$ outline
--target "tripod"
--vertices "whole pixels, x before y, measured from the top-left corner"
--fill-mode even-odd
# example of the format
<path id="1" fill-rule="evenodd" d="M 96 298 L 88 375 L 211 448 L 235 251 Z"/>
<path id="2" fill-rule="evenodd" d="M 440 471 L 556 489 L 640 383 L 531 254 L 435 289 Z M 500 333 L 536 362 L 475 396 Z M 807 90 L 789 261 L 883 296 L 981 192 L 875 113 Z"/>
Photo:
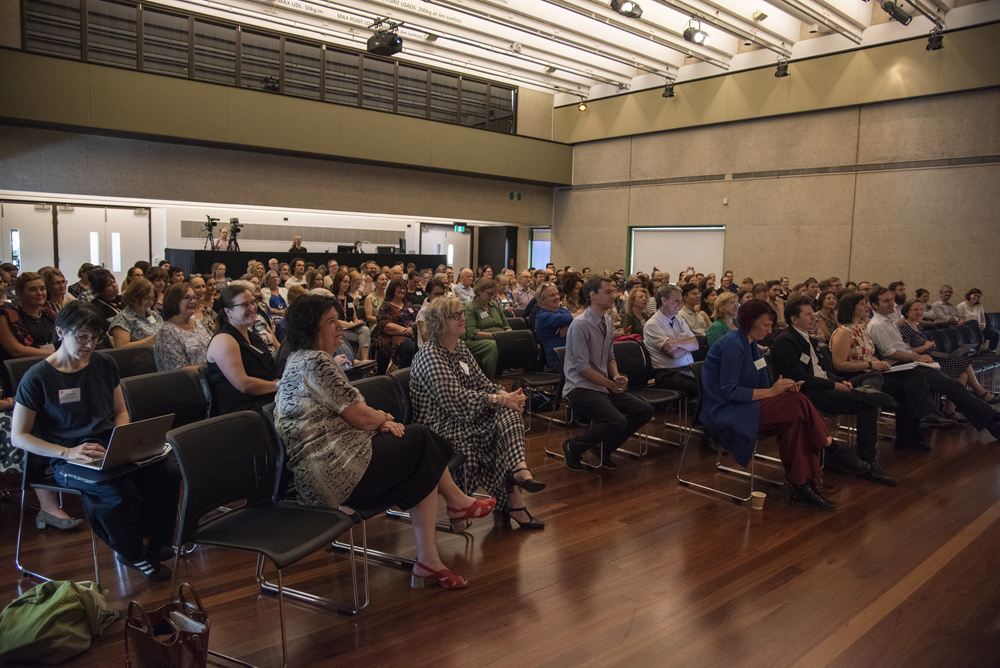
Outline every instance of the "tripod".
<path id="1" fill-rule="evenodd" d="M 213 229 L 211 223 L 206 224 L 204 233 L 205 243 L 205 250 L 214 250 L 214 242 Z"/>
<path id="2" fill-rule="evenodd" d="M 229 251 L 240 251 L 239 243 L 237 239 L 238 231 L 231 231 L 229 241 L 226 250 Z"/>

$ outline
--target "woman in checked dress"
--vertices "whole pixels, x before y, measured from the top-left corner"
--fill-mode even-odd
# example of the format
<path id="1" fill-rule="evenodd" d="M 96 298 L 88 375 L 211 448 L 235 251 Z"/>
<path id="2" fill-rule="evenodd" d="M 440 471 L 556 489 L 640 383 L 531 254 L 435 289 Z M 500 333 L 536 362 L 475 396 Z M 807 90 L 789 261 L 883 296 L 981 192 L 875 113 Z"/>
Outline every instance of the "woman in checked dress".
<path id="1" fill-rule="evenodd" d="M 453 443 L 466 457 L 465 463 L 455 475 L 455 481 L 465 494 L 471 494 L 480 486 L 496 499 L 505 521 L 514 519 L 522 529 L 543 530 L 544 524 L 532 516 L 526 508 L 522 493 L 544 490 L 545 484 L 533 479 L 525 463 L 524 429 L 521 414 L 526 399 L 521 390 L 509 393 L 487 379 L 461 337 L 465 332 L 465 310 L 460 300 L 454 297 L 442 297 L 425 305 L 425 333 L 428 339 L 413 358 L 410 384 L 415 420 Z"/>

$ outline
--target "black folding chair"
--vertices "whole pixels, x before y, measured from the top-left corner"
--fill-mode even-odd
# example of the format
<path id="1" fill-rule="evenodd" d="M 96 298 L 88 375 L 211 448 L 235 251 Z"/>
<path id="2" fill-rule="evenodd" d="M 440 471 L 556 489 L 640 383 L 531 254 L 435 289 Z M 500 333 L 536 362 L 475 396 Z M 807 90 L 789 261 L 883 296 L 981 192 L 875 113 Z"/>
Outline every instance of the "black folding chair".
<path id="1" fill-rule="evenodd" d="M 754 488 L 754 480 L 759 479 L 783 486 L 784 481 L 766 479 L 755 474 L 754 463 L 763 456 L 756 454 L 760 441 L 758 437 L 751 457 L 748 471 L 741 470 L 726 466 L 721 463 L 723 450 L 721 446 L 716 456 L 716 470 L 732 473 L 749 478 L 749 488 L 746 496 L 744 497 L 713 487 L 682 478 L 684 460 L 689 443 L 684 444 L 678 466 L 677 478 L 680 485 L 686 487 L 694 487 L 728 497 L 736 504 L 740 504 L 751 499 Z M 696 362 L 690 366 L 701 389 L 702 383 L 702 362 Z M 693 420 L 698 419 L 703 402 L 699 402 Z M 705 435 L 711 434 L 706 426 Z"/>
<path id="2" fill-rule="evenodd" d="M 169 431 L 168 440 L 176 454 L 184 482 L 184 490 L 178 541 L 257 553 L 257 580 L 261 583 L 265 557 L 273 562 L 278 570 L 277 585 L 272 589 L 261 585 L 262 592 L 277 592 L 284 666 L 288 665 L 283 601 L 282 570 L 321 548 L 354 527 L 352 520 L 341 511 L 275 500 L 282 457 L 259 414 L 243 410 Z M 356 610 L 325 598 L 288 590 L 294 598 L 336 610 L 352 612 Z M 201 523 L 202 517 L 220 506 L 245 500 L 245 505 Z M 175 558 L 171 591 L 173 595 L 180 560 L 179 553 Z M 352 573 L 357 598 L 357 583 L 352 551 Z M 215 652 L 208 651 L 215 656 L 242 663 Z"/>
<path id="3" fill-rule="evenodd" d="M 635 341 L 621 341 L 613 344 L 614 355 L 619 372 L 629 379 L 627 393 L 645 401 L 655 408 L 677 403 L 681 421 L 685 422 L 687 407 L 687 398 L 679 392 L 649 386 L 646 352 L 642 344 Z M 631 451 L 620 447 L 619 450 L 638 458 L 647 454 L 649 440 L 666 444 L 682 446 L 685 436 L 685 430 L 678 424 L 678 442 L 672 442 L 662 438 L 648 436 L 648 422 L 641 432 L 638 451 Z M 664 424 L 667 424 L 665 415 Z"/>
<path id="4" fill-rule="evenodd" d="M 122 378 L 121 386 L 131 421 L 137 421 L 174 413 L 173 429 L 205 419 L 208 413 L 208 403 L 203 390 L 200 373 L 186 369 L 178 369 L 169 371 Z"/>
<path id="5" fill-rule="evenodd" d="M 519 331 L 527 329 L 527 325 L 526 320 L 522 317 L 509 317 L 508 320 L 508 324 L 513 331 Z"/>
<path id="6" fill-rule="evenodd" d="M 103 349 L 95 352 L 108 356 L 116 361 L 121 378 L 148 374 L 157 372 L 153 348 L 148 346 L 134 346 L 134 347 L 114 349 Z"/>
<path id="7" fill-rule="evenodd" d="M 498 352 L 497 371 L 500 379 L 511 379 L 521 382 L 526 394 L 526 412 L 528 416 L 528 423 L 526 431 L 530 431 L 532 420 L 531 400 L 533 392 L 545 388 L 555 388 L 560 382 L 560 374 L 539 370 L 538 356 L 538 346 L 533 332 L 526 330 L 516 330 L 508 332 L 495 332 L 494 337 Z"/>

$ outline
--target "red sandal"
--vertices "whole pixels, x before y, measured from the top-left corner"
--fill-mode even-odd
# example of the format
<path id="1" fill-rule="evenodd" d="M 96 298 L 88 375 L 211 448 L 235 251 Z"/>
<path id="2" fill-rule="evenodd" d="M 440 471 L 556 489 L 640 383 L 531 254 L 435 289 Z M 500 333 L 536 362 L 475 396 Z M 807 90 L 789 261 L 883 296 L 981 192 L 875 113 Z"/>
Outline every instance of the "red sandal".
<path id="1" fill-rule="evenodd" d="M 420 576 L 414 572 L 411 576 L 411 588 L 422 588 L 430 585 L 437 584 L 445 589 L 460 589 L 468 587 L 468 581 L 446 569 L 442 569 L 438 571 L 433 571 L 416 560 L 414 570 L 417 568 L 428 571 L 428 575 Z"/>
<path id="2" fill-rule="evenodd" d="M 470 520 L 484 517 L 493 511 L 496 504 L 496 500 L 493 496 L 484 499 L 478 498 L 474 500 L 473 504 L 465 508 L 460 508 L 446 507 L 453 530 L 457 533 L 461 533 L 471 524 Z M 452 517 L 451 513 L 462 513 L 462 516 Z"/>

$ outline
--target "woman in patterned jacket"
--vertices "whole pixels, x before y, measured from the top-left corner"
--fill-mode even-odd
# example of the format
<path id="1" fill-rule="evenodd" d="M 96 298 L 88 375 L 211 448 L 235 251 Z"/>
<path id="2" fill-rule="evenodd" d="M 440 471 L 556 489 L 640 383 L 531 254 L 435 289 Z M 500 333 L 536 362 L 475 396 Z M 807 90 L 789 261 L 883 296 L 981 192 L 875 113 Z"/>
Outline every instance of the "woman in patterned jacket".
<path id="1" fill-rule="evenodd" d="M 521 491 L 536 492 L 545 488 L 545 484 L 533 479 L 525 461 L 524 425 L 521 417 L 526 399 L 521 389 L 510 394 L 487 379 L 461 337 L 466 331 L 466 311 L 458 297 L 442 297 L 424 306 L 426 342 L 414 357 L 411 372 L 411 395 L 416 420 L 455 444 L 467 458 L 455 479 L 462 490 L 471 494 L 480 486 L 496 497 L 505 522 L 514 519 L 522 529 L 544 529 L 544 524 L 532 516 L 525 507 Z"/>
<path id="2" fill-rule="evenodd" d="M 446 468 L 454 451 L 448 442 L 422 425 L 401 426 L 391 415 L 368 407 L 359 391 L 349 383 L 342 367 L 333 359 L 341 342 L 343 313 L 337 300 L 329 295 L 311 294 L 295 299 L 286 312 L 288 331 L 284 343 L 291 351 L 278 387 L 275 412 L 277 433 L 286 447 L 288 467 L 293 473 L 297 493 L 306 503 L 327 507 L 340 507 L 350 514 L 356 508 L 388 508 L 394 505 L 410 511 L 419 556 L 413 570 L 413 587 L 436 583 L 446 589 L 465 588 L 469 582 L 445 568 L 436 549 L 435 532 L 438 492 L 446 499 L 448 516 L 459 530 L 471 519 L 491 513 L 496 499 L 472 499 L 458 488 Z"/>

